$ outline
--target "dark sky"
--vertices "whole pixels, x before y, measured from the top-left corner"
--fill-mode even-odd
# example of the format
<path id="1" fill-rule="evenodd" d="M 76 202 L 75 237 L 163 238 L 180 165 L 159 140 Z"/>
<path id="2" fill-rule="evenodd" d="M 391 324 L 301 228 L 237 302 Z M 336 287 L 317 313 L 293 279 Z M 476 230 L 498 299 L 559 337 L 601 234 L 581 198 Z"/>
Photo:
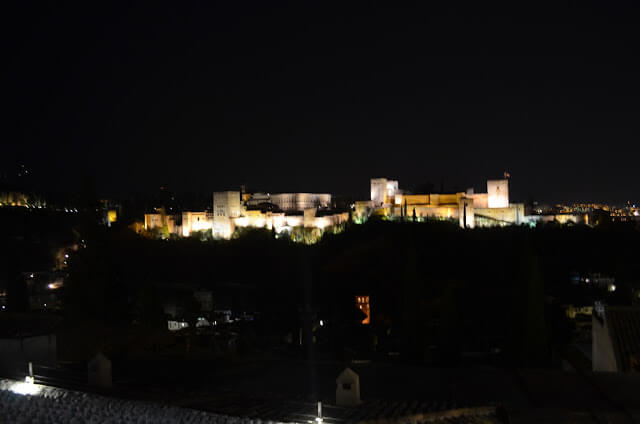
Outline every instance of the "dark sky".
<path id="1" fill-rule="evenodd" d="M 80 3 L 16 2 L 3 12 L 8 33 L 7 124 L 1 166 L 8 167 L 21 160 L 43 179 L 49 189 L 69 190 L 80 175 L 95 174 L 100 189 L 112 193 L 156 190 L 161 184 L 176 190 L 212 191 L 247 184 L 250 189 L 316 191 L 368 195 L 370 177 L 386 176 L 399 179 L 401 188 L 413 188 L 430 181 L 438 187 L 485 190 L 484 180 L 511 172 L 512 199 L 620 201 L 640 199 L 638 113 L 640 62 L 638 55 L 639 15 L 632 3 L 602 2 L 597 6 L 583 1 L 540 7 L 534 2 L 510 2 L 510 6 L 488 9 L 485 2 L 393 2 L 291 2 L 184 2 L 127 4 L 92 1 Z"/>

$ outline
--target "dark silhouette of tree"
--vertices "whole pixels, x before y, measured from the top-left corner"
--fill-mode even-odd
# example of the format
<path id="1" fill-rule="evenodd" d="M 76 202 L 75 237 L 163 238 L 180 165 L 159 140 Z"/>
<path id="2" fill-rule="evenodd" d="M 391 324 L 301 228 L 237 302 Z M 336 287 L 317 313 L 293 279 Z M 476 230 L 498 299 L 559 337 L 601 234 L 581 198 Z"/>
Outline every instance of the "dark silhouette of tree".
<path id="1" fill-rule="evenodd" d="M 22 275 L 14 270 L 9 276 L 7 291 L 9 312 L 25 312 L 29 310 L 29 294 L 27 284 Z"/>
<path id="2" fill-rule="evenodd" d="M 544 292 L 540 275 L 540 270 L 538 258 L 531 248 L 530 241 L 526 240 L 522 252 L 520 270 L 516 285 L 516 292 L 514 300 L 520 336 L 520 365 L 528 367 L 540 367 L 548 364 L 549 358 L 549 348 L 545 317 Z"/>
<path id="3" fill-rule="evenodd" d="M 440 340 L 443 359 L 447 362 L 452 363 L 456 362 L 458 356 L 462 337 L 460 320 L 454 286 L 451 282 L 446 288 L 444 294 L 440 300 Z"/>
<path id="4" fill-rule="evenodd" d="M 423 319 L 421 311 L 422 287 L 422 282 L 418 273 L 417 265 L 416 250 L 411 236 L 409 236 L 409 241 L 405 256 L 405 265 L 402 289 L 402 306 L 401 313 L 404 349 L 411 355 L 415 355 L 419 353 L 423 346 L 423 334 L 422 325 Z"/>

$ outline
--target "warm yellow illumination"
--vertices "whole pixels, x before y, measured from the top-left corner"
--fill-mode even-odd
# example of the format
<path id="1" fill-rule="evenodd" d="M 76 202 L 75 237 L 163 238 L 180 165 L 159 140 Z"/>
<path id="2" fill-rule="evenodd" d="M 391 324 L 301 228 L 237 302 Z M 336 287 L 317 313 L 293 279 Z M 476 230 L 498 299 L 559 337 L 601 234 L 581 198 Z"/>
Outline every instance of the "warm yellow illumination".
<path id="1" fill-rule="evenodd" d="M 113 223 L 117 221 L 117 211 L 115 210 L 110 210 L 107 212 L 107 216 L 108 222 Z"/>
<path id="2" fill-rule="evenodd" d="M 371 310 L 369 300 L 369 296 L 356 296 L 356 305 L 362 312 L 366 314 L 366 316 L 361 323 L 362 324 L 370 324 L 371 312 Z"/>

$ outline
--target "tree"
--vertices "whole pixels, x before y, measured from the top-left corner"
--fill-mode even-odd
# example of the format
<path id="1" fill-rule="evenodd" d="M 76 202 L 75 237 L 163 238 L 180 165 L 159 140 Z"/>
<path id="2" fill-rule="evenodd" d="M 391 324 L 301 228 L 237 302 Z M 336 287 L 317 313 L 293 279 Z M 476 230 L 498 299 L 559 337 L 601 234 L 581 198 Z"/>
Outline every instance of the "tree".
<path id="1" fill-rule="evenodd" d="M 404 205 L 403 216 L 403 220 L 406 219 L 407 215 L 407 201 L 405 198 Z"/>
<path id="2" fill-rule="evenodd" d="M 458 310 L 454 284 L 450 283 L 445 290 L 444 294 L 440 300 L 440 317 L 441 321 L 440 332 L 440 347 L 445 357 L 449 360 L 455 361 L 459 353 L 460 347 L 461 329 L 460 318 Z"/>
<path id="3" fill-rule="evenodd" d="M 22 276 L 18 273 L 13 273 L 10 276 L 7 293 L 8 295 L 8 304 L 10 312 L 25 312 L 29 310 L 29 294 L 26 282 Z"/>
<path id="4" fill-rule="evenodd" d="M 549 351 L 547 331 L 545 319 L 544 293 L 540 276 L 540 270 L 538 258 L 534 253 L 527 239 L 521 258 L 520 273 L 516 286 L 516 294 L 514 298 L 514 304 L 518 327 L 517 332 L 519 336 L 519 360 L 521 365 L 527 367 L 538 367 L 547 364 L 549 359 Z"/>
<path id="5" fill-rule="evenodd" d="M 403 340 L 406 351 L 414 353 L 422 347 L 423 334 L 421 308 L 422 290 L 422 282 L 418 275 L 416 249 L 411 238 L 405 255 L 406 259 L 402 290 L 402 318 Z"/>

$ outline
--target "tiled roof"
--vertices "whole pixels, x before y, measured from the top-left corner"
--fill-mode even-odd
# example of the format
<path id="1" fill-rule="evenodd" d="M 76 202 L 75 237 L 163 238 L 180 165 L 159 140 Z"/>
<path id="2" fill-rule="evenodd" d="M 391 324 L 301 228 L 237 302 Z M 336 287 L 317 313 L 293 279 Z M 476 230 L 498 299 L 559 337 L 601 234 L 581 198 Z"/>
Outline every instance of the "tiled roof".
<path id="1" fill-rule="evenodd" d="M 640 308 L 635 307 L 607 307 L 605 312 L 607 326 L 618 366 L 618 371 L 623 372 L 629 372 L 631 369 L 631 362 L 632 356 L 640 360 Z"/>

